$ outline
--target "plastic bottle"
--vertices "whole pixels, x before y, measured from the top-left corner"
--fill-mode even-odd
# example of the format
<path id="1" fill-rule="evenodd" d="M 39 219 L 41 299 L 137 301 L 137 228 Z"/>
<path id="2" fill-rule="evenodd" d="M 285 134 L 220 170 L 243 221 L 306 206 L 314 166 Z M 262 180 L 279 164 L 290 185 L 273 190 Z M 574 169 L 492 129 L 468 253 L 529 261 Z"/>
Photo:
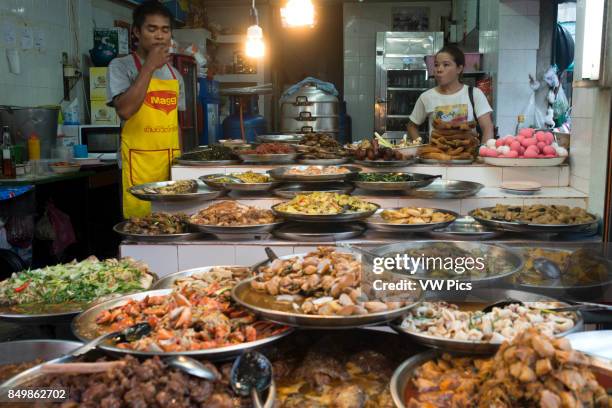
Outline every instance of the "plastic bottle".
<path id="1" fill-rule="evenodd" d="M 16 167 L 15 162 L 13 159 L 11 147 L 10 134 L 8 126 L 4 126 L 3 131 L 2 159 L 2 172 L 4 178 L 16 178 Z"/>
<path id="2" fill-rule="evenodd" d="M 40 140 L 37 134 L 36 133 L 32 133 L 29 138 L 28 141 L 28 156 L 29 160 L 40 160 Z"/>

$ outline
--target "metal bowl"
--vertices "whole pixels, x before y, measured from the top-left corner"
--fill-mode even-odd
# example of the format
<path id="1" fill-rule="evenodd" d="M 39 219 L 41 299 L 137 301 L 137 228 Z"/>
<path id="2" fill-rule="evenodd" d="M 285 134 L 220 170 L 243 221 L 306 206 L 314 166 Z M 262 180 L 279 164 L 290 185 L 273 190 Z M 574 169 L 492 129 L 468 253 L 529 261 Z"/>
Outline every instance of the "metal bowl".
<path id="1" fill-rule="evenodd" d="M 271 232 L 275 237 L 291 241 L 306 242 L 332 242 L 346 240 L 358 237 L 364 233 L 367 228 L 361 223 L 347 224 L 349 223 L 339 224 L 315 224 L 293 223 L 287 223 Z"/>
<path id="2" fill-rule="evenodd" d="M 76 341 L 60 340 L 45 339 L 41 340 L 32 340 L 10 341 L 0 343 L 0 364 L 16 364 L 30 362 L 39 359 L 46 361 L 62 356 L 81 346 L 83 343 Z"/>
<path id="3" fill-rule="evenodd" d="M 352 184 L 334 183 L 319 184 L 309 183 L 293 183 L 291 184 L 286 184 L 273 190 L 273 194 L 279 197 L 291 199 L 298 194 L 317 192 L 325 192 L 341 194 L 349 194 L 354 190 L 354 186 Z"/>
<path id="4" fill-rule="evenodd" d="M 214 234 L 239 234 L 262 233 L 266 233 L 271 231 L 278 226 L 284 223 L 284 220 L 272 223 L 266 224 L 244 225 L 228 226 L 206 225 L 191 223 L 188 224 L 194 229 L 203 232 Z"/>
<path id="5" fill-rule="evenodd" d="M 236 267 L 243 268 L 248 268 L 247 266 L 233 265 L 213 265 L 215 266 L 210 266 L 194 268 L 186 270 L 176 272 L 165 276 L 155 283 L 151 290 L 164 289 L 172 289 L 174 286 L 174 281 L 185 278 L 190 277 L 196 274 L 202 274 L 210 272 L 214 268 L 232 268 Z"/>
<path id="6" fill-rule="evenodd" d="M 295 166 L 279 167 L 267 172 L 275 179 L 280 181 L 297 182 L 315 182 L 338 181 L 343 181 L 354 178 L 361 170 L 361 168 L 354 166 L 330 166 L 333 167 L 340 167 L 348 170 L 348 173 L 336 174 L 327 174 L 307 176 L 308 175 L 299 175 L 285 174 L 291 169 L 295 168 L 303 170 L 309 167 L 315 167 L 324 168 L 329 166 L 307 166 L 304 165 L 300 166 Z"/>
<path id="7" fill-rule="evenodd" d="M 480 241 L 492 239 L 503 235 L 503 231 L 488 229 L 481 224 L 475 221 L 472 217 L 467 216 L 459 218 L 444 228 L 436 229 L 429 231 L 429 235 L 435 238 L 450 240 L 465 240 Z"/>
<path id="8" fill-rule="evenodd" d="M 480 251 L 486 256 L 495 259 L 503 258 L 511 266 L 506 270 L 493 275 L 487 275 L 479 277 L 472 277 L 467 273 L 462 275 L 456 274 L 443 277 L 434 277 L 418 273 L 410 275 L 411 279 L 418 280 L 450 280 L 469 281 L 474 288 L 490 285 L 502 281 L 506 278 L 521 270 L 524 265 L 524 261 L 520 253 L 510 248 L 504 246 L 477 242 L 463 241 L 409 241 L 385 245 L 371 251 L 380 256 L 386 257 L 411 250 L 426 249 L 431 246 L 448 245 L 453 245 L 463 250 L 473 253 L 473 251 Z"/>
<path id="9" fill-rule="evenodd" d="M 202 236 L 202 232 L 189 232 L 173 234 L 159 234 L 155 235 L 149 234 L 138 234 L 125 231 L 125 226 L 130 221 L 122 221 L 114 226 L 113 230 L 124 238 L 130 240 L 140 242 L 168 242 L 192 240 Z"/>
<path id="10" fill-rule="evenodd" d="M 199 160 L 184 158 L 179 158 L 175 161 L 180 165 L 189 166 L 197 166 L 218 167 L 222 167 L 224 166 L 240 164 L 242 162 L 238 159 L 228 160 L 211 160 L 207 161 L 203 160 Z"/>
<path id="11" fill-rule="evenodd" d="M 426 346 L 442 350 L 446 352 L 473 354 L 493 354 L 498 350 L 502 343 L 496 343 L 481 341 L 472 341 L 451 339 L 435 336 L 425 333 L 419 333 L 407 331 L 401 327 L 402 321 L 397 320 L 389 324 L 393 329 L 411 341 Z M 515 290 L 501 289 L 481 288 L 470 291 L 467 295 L 470 302 L 493 303 L 500 300 L 507 299 L 513 299 L 525 302 L 534 302 L 538 301 L 547 302 L 559 302 L 559 307 L 570 305 L 550 297 L 530 292 Z M 557 335 L 557 337 L 562 337 L 568 334 L 581 331 L 584 326 L 583 315 L 579 312 L 575 312 L 575 325 L 570 329 Z M 432 296 L 430 292 L 429 294 L 432 298 L 425 299 L 429 301 L 443 300 L 444 296 L 438 292 Z"/>
<path id="12" fill-rule="evenodd" d="M 303 158 L 298 160 L 298 164 L 309 165 L 320 165 L 324 166 L 335 165 L 339 165 L 347 163 L 351 160 L 347 157 L 338 157 L 340 158 L 326 159 L 307 159 Z"/>
<path id="13" fill-rule="evenodd" d="M 297 134 L 270 134 L 266 135 L 257 135 L 256 140 L 261 143 L 299 143 L 303 139 L 303 135 Z"/>
<path id="14" fill-rule="evenodd" d="M 337 214 L 326 214 L 312 215 L 300 213 L 292 213 L 280 211 L 275 208 L 285 203 L 279 203 L 272 206 L 271 209 L 275 215 L 291 221 L 314 222 L 342 222 L 359 221 L 367 218 L 374 214 L 380 207 L 378 204 L 372 203 L 376 208 L 372 210 L 359 212 L 349 212 Z"/>
<path id="15" fill-rule="evenodd" d="M 223 174 L 211 174 L 209 175 L 201 176 L 199 179 L 203 182 L 210 187 L 214 189 L 221 189 L 231 191 L 266 191 L 274 187 L 279 185 L 281 183 L 272 181 L 259 183 L 249 183 L 227 182 L 219 182 L 215 181 L 216 178 L 225 177 L 229 175 Z"/>
<path id="16" fill-rule="evenodd" d="M 442 176 L 434 176 L 426 174 L 398 172 L 389 172 L 391 173 L 382 172 L 380 173 L 360 173 L 359 177 L 368 174 L 391 174 L 396 175 L 409 176 L 411 180 L 396 182 L 388 182 L 362 181 L 357 179 L 352 181 L 355 186 L 361 189 L 375 191 L 388 191 L 409 190 L 428 186 L 438 178 Z"/>
<path id="17" fill-rule="evenodd" d="M 202 201 L 213 200 L 224 194 L 224 191 L 212 190 L 199 180 L 197 182 L 197 190 L 194 192 L 179 194 L 154 194 L 137 191 L 146 188 L 151 188 L 164 187 L 175 183 L 175 181 L 169 181 L 149 183 L 139 185 L 131 187 L 128 190 L 131 194 L 140 199 L 145 201 L 168 202 Z"/>
<path id="18" fill-rule="evenodd" d="M 408 401 L 405 401 L 405 392 L 407 387 L 409 386 L 417 368 L 428 361 L 432 360 L 441 356 L 443 352 L 436 350 L 429 350 L 408 358 L 395 371 L 390 380 L 390 389 L 393 401 L 396 407 L 401 408 L 406 408 Z"/>
<path id="19" fill-rule="evenodd" d="M 384 232 L 408 233 L 430 231 L 439 228 L 443 228 L 453 223 L 460 215 L 450 210 L 438 209 L 432 209 L 436 212 L 452 215 L 455 219 L 448 221 L 435 223 L 417 224 L 403 224 L 391 223 L 383 219 L 381 215 L 383 210 L 378 211 L 375 215 L 369 218 L 366 222 L 368 228 Z M 390 208 L 390 210 L 400 210 L 402 207 Z"/>
<path id="20" fill-rule="evenodd" d="M 413 158 L 402 160 L 354 160 L 355 164 L 358 164 L 367 167 L 379 168 L 382 167 L 404 167 L 412 165 L 417 161 L 414 157 Z"/>
<path id="21" fill-rule="evenodd" d="M 296 160 L 298 153 L 269 154 L 255 154 L 239 153 L 239 157 L 246 163 L 271 163 L 269 164 L 278 163 L 290 163 Z"/>
<path id="22" fill-rule="evenodd" d="M 478 210 L 490 210 L 495 207 L 484 207 L 484 208 L 472 210 L 468 215 L 472 217 L 478 222 L 485 226 L 493 229 L 526 233 L 559 233 L 570 232 L 575 233 L 582 232 L 586 232 L 596 227 L 599 222 L 599 217 L 589 213 L 594 219 L 590 222 L 577 224 L 538 224 L 515 221 L 509 221 L 494 219 L 487 219 L 473 215 Z"/>
<path id="23" fill-rule="evenodd" d="M 113 345 L 108 343 L 97 346 L 106 352 L 114 354 L 128 354 L 145 357 L 157 355 L 162 356 L 182 355 L 205 358 L 209 360 L 222 360 L 229 359 L 241 354 L 246 351 L 256 349 L 270 344 L 290 334 L 293 329 L 287 328 L 288 329 L 279 334 L 259 340 L 225 347 L 210 349 L 192 351 L 170 352 L 139 351 L 135 350 L 118 348 Z M 71 324 L 71 328 L 74 335 L 82 341 L 90 341 L 102 333 L 97 333 L 95 320 L 98 315 L 104 311 L 124 304 L 131 300 L 139 301 L 148 296 L 166 296 L 172 293 L 173 289 L 158 289 L 124 296 L 101 303 L 97 304 L 75 317 Z"/>
<path id="24" fill-rule="evenodd" d="M 455 159 L 447 160 L 431 159 L 423 158 L 419 157 L 419 161 L 420 163 L 429 164 L 446 165 L 459 164 L 469 164 L 473 163 L 475 159 Z"/>
<path id="25" fill-rule="evenodd" d="M 427 186 L 409 191 L 406 193 L 412 197 L 420 198 L 443 199 L 455 199 L 464 198 L 476 195 L 484 186 L 483 184 L 469 181 L 441 180 L 436 180 Z"/>

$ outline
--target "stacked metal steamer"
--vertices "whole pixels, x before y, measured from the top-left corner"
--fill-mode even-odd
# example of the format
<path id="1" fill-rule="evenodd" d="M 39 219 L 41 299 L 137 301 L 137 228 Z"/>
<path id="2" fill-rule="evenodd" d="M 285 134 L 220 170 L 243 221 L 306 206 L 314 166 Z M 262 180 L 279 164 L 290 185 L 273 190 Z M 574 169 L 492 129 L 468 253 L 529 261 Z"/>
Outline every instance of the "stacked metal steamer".
<path id="1" fill-rule="evenodd" d="M 339 129 L 339 102 L 337 97 L 329 94 L 317 88 L 315 85 L 308 84 L 301 87 L 294 93 L 281 98 L 281 132 L 286 133 L 296 133 L 301 134 L 315 132 L 320 132 L 331 133 L 337 136 Z"/>

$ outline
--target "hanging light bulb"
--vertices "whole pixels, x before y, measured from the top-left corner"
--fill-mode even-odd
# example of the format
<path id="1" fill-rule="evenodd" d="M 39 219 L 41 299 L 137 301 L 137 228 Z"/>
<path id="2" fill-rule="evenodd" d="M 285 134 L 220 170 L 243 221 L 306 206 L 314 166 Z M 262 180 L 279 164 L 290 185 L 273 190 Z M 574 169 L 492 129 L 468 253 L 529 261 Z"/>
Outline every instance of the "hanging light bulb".
<path id="1" fill-rule="evenodd" d="M 254 24 L 248 27 L 246 36 L 245 53 L 247 57 L 254 58 L 260 58 L 264 56 L 265 52 L 265 45 L 263 39 L 263 32 L 262 28 L 258 24 L 258 16 L 257 11 L 255 7 L 255 0 L 253 0 L 252 3 L 251 14 L 254 18 Z"/>
<path id="2" fill-rule="evenodd" d="M 313 27 L 315 20 L 315 13 L 314 6 L 311 0 L 288 0 L 285 6 L 281 10 L 281 17 L 284 26 L 291 27 L 301 27 L 306 26 Z"/>

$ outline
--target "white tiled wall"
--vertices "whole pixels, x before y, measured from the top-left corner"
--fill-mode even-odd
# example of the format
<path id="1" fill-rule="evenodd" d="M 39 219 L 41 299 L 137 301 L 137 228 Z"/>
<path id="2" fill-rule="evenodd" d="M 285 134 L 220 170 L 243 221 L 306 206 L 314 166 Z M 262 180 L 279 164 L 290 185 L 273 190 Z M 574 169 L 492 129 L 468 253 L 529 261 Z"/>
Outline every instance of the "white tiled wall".
<path id="1" fill-rule="evenodd" d="M 344 21 L 344 90 L 348 113 L 351 117 L 353 139 L 360 139 L 371 136 L 374 130 L 375 72 L 375 40 L 377 32 L 391 31 L 392 27 L 392 8 L 405 6 L 414 7 L 429 7 L 431 11 L 430 16 L 430 31 L 440 31 L 439 23 L 440 17 L 450 14 L 451 1 L 429 1 L 427 2 L 388 3 L 344 3 L 343 17 Z"/>

